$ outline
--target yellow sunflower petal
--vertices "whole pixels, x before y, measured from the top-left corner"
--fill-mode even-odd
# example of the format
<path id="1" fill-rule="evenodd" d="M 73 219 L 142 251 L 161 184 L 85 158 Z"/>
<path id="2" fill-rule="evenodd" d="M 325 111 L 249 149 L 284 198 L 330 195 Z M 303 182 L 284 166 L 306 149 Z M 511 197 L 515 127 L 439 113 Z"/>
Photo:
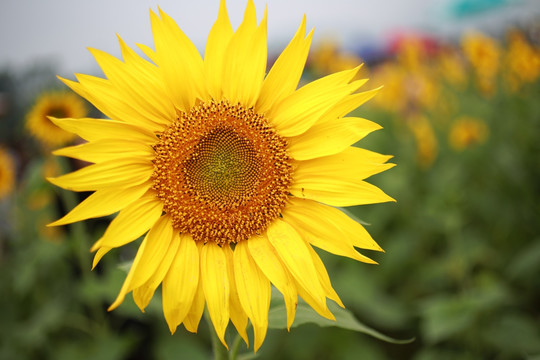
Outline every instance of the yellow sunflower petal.
<path id="1" fill-rule="evenodd" d="M 169 242 L 169 246 L 157 269 L 144 284 L 138 287 L 133 290 L 133 298 L 138 307 L 144 312 L 144 310 L 148 305 L 156 289 L 162 282 L 166 274 L 169 270 L 171 264 L 177 252 L 180 241 L 178 241 L 178 235 L 175 231 L 173 235 L 172 241 Z"/>
<path id="2" fill-rule="evenodd" d="M 345 97 L 340 101 L 330 108 L 326 113 L 322 115 L 318 122 L 332 122 L 348 114 L 375 96 L 382 87 L 380 87 L 375 89 L 363 92 L 357 93 L 352 94 Z M 365 83 L 368 79 L 362 79 L 355 82 L 359 87 Z"/>
<path id="3" fill-rule="evenodd" d="M 179 238 L 180 244 L 175 257 L 163 281 L 162 289 L 163 299 L 163 311 L 171 332 L 174 333 L 177 327 L 184 319 L 192 305 L 193 299 L 199 283 L 199 255 L 197 247 L 191 236 L 187 235 L 181 234 Z"/>
<path id="4" fill-rule="evenodd" d="M 112 119 L 118 120 L 154 131 L 159 131 L 163 129 L 163 123 L 158 123 L 151 121 L 144 115 L 140 113 L 127 96 L 116 87 L 113 83 L 108 80 L 84 74 L 75 74 L 79 83 L 60 78 L 61 80 L 73 90 L 91 102 L 97 108 L 107 116 Z"/>
<path id="5" fill-rule="evenodd" d="M 201 277 L 205 297 L 209 315 L 218 336 L 223 345 L 228 348 L 224 338 L 226 328 L 229 321 L 229 305 L 230 289 L 227 268 L 226 256 L 222 248 L 218 246 L 215 242 L 210 241 L 203 246 L 201 253 Z"/>
<path id="6" fill-rule="evenodd" d="M 222 96 L 222 83 L 224 68 L 223 60 L 225 56 L 226 49 L 233 34 L 233 30 L 228 16 L 226 7 L 225 0 L 221 0 L 218 17 L 209 34 L 206 45 L 204 60 L 208 91 L 211 97 L 215 99 L 220 99 Z"/>
<path id="7" fill-rule="evenodd" d="M 272 123 L 282 136 L 288 137 L 300 135 L 310 128 L 314 123 L 337 102 L 353 92 L 360 86 L 355 82 L 349 84 L 349 82 L 355 75 L 359 68 L 354 69 L 344 71 L 321 78 L 304 86 L 289 96 L 285 98 L 270 111 L 268 115 Z"/>
<path id="8" fill-rule="evenodd" d="M 136 186 L 122 189 L 105 189 L 96 191 L 79 204 L 63 217 L 55 222 L 48 224 L 48 226 L 58 226 L 92 218 L 100 217 L 112 214 L 126 207 L 138 199 L 150 188 L 151 184 L 147 182 Z"/>
<path id="9" fill-rule="evenodd" d="M 287 329 L 289 330 L 294 320 L 297 304 L 297 292 L 295 283 L 292 276 L 279 259 L 279 256 L 274 248 L 270 243 L 267 237 L 265 236 L 254 236 L 247 241 L 250 254 L 259 268 L 271 282 L 283 295 L 287 311 Z"/>
<path id="10" fill-rule="evenodd" d="M 247 334 L 246 329 L 248 322 L 248 317 L 241 305 L 237 289 L 234 271 L 234 263 L 233 252 L 229 245 L 224 245 L 223 249 L 227 257 L 228 275 L 229 279 L 230 291 L 230 318 L 238 332 L 249 348 L 249 340 Z"/>
<path id="11" fill-rule="evenodd" d="M 102 238 L 98 241 L 99 247 L 119 247 L 128 243 L 140 237 L 156 223 L 162 214 L 163 203 L 157 199 L 154 193 L 150 192 L 123 209 L 109 225 Z"/>
<path id="12" fill-rule="evenodd" d="M 253 1 L 249 0 L 246 9 L 243 21 L 231 38 L 225 53 L 223 79 L 222 86 L 223 92 L 223 96 L 233 104 L 240 103 L 248 108 L 254 105 L 257 100 L 265 74 L 267 55 L 267 18 L 266 11 L 260 25 L 256 28 L 256 20 L 255 7 Z"/>
<path id="13" fill-rule="evenodd" d="M 310 255 L 307 245 L 294 228 L 284 221 L 277 219 L 268 227 L 267 232 L 268 239 L 291 274 L 306 292 L 310 294 L 314 301 L 325 307 L 326 302 L 324 291 L 318 279 L 317 272 Z"/>
<path id="14" fill-rule="evenodd" d="M 338 295 L 333 288 L 331 284 L 330 279 L 323 262 L 322 261 L 314 249 L 310 246 L 308 246 L 309 251 L 310 251 L 313 262 L 317 270 L 317 273 L 322 286 L 328 298 L 336 302 L 340 307 L 345 308 L 341 300 Z"/>
<path id="15" fill-rule="evenodd" d="M 386 194 L 379 188 L 364 181 L 354 181 L 346 179 L 337 178 L 330 181 L 322 179 L 315 179 L 309 182 L 305 181 L 301 183 L 295 183 L 291 186 L 290 191 L 293 195 L 301 199 L 311 199 L 328 205 L 341 207 L 396 201 Z"/>
<path id="16" fill-rule="evenodd" d="M 335 320 L 335 317 L 328 308 L 326 302 L 322 303 L 316 299 L 297 282 L 297 288 L 299 296 L 311 307 L 320 315 L 330 320 Z"/>
<path id="17" fill-rule="evenodd" d="M 205 298 L 203 289 L 202 284 L 202 276 L 200 272 L 199 278 L 200 278 L 198 287 L 195 294 L 191 307 L 183 322 L 184 327 L 189 331 L 193 333 L 197 333 L 198 326 L 203 314 L 205 306 Z M 199 254 L 199 258 L 203 246 L 202 242 L 198 242 L 197 246 Z"/>
<path id="18" fill-rule="evenodd" d="M 158 140 L 151 131 L 134 125 L 119 121 L 87 118 L 76 119 L 70 118 L 59 119 L 52 117 L 48 117 L 54 124 L 67 131 L 75 133 L 86 141 L 94 141 L 106 139 L 122 139 L 140 142 L 146 144 L 152 144 Z"/>
<path id="19" fill-rule="evenodd" d="M 289 145 L 288 150 L 291 157 L 297 160 L 306 160 L 336 154 L 344 150 L 375 130 L 382 129 L 380 125 L 365 119 L 352 117 L 337 119 L 333 121 L 317 122 L 308 130 L 304 133 L 298 136 L 288 138 Z"/>
<path id="20" fill-rule="evenodd" d="M 162 90 L 163 86 L 158 82 L 160 80 L 157 73 L 151 64 L 147 63 L 149 66 L 141 68 L 142 63 L 138 63 L 139 66 L 134 66 L 133 57 L 130 57 L 131 62 L 125 63 L 105 52 L 93 48 L 89 49 L 111 84 L 124 98 L 131 108 L 146 120 L 159 124 L 166 125 L 172 120 L 176 118 L 174 106 Z M 129 54 L 133 55 L 127 45 L 120 40 L 123 52 Z"/>
<path id="21" fill-rule="evenodd" d="M 114 139 L 104 139 L 78 145 L 67 147 L 53 151 L 53 154 L 59 156 L 65 156 L 93 163 L 105 162 L 124 157 L 127 158 L 135 158 L 144 159 L 150 162 L 155 155 L 151 146 L 146 144 L 130 140 Z"/>
<path id="22" fill-rule="evenodd" d="M 254 350 L 257 351 L 262 344 L 266 335 L 268 324 L 268 314 L 270 303 L 271 290 L 270 283 L 251 256 L 248 249 L 248 241 L 237 242 L 234 253 L 234 269 L 238 294 L 241 303 L 244 310 L 250 319 L 254 329 Z"/>
<path id="23" fill-rule="evenodd" d="M 306 241 L 317 247 L 334 254 L 349 257 L 364 262 L 375 263 L 373 260 L 357 252 L 353 247 L 382 251 L 380 247 L 362 226 L 337 209 L 308 200 L 293 199 L 290 205 L 283 211 L 283 219 L 294 227 Z"/>
<path id="24" fill-rule="evenodd" d="M 51 183 L 62 188 L 73 191 L 92 191 L 110 188 L 119 188 L 138 185 L 143 183 L 149 179 L 153 171 L 153 163 L 136 158 L 122 158 L 88 166 L 68 174 L 53 178 L 47 178 Z"/>
<path id="25" fill-rule="evenodd" d="M 141 286 L 148 281 L 151 276 L 155 273 L 166 254 L 170 246 L 170 241 L 178 241 L 178 237 L 173 228 L 169 215 L 164 215 L 151 227 L 146 236 L 146 246 L 142 256 L 141 261 L 133 276 L 132 284 L 133 288 Z"/>
<path id="26" fill-rule="evenodd" d="M 154 12 L 150 11 L 152 29 L 156 51 L 155 59 L 163 75 L 162 79 L 170 97 L 176 107 L 184 111 L 189 111 L 194 104 L 197 98 L 205 98 L 206 90 L 204 87 L 204 70 L 203 61 L 198 51 L 194 45 L 178 26 L 173 19 L 160 9 L 161 20 Z"/>
<path id="27" fill-rule="evenodd" d="M 159 122 L 167 123 L 176 116 L 173 104 L 166 94 L 158 67 L 150 62 L 149 62 L 141 57 L 132 49 L 118 36 L 121 47 L 122 56 L 126 64 L 130 65 L 135 71 L 142 81 L 140 85 L 148 88 L 145 92 L 145 97 L 154 103 L 151 105 L 164 117 L 161 119 L 155 119 Z M 151 59 L 152 59 L 152 56 L 147 56 Z"/>
<path id="28" fill-rule="evenodd" d="M 300 187 L 304 183 L 308 183 L 320 181 L 325 181 L 332 183 L 334 179 L 351 180 L 362 180 L 395 166 L 395 164 L 386 163 L 392 156 L 383 155 L 364 149 L 353 147 L 348 147 L 343 151 L 336 154 L 298 162 L 298 165 L 294 175 L 296 181 Z"/>
<path id="29" fill-rule="evenodd" d="M 118 295 L 114 302 L 109 306 L 108 311 L 111 311 L 118 307 L 122 303 L 125 298 L 126 294 L 132 289 L 131 285 L 131 281 L 134 273 L 139 263 L 147 241 L 143 241 L 140 246 L 138 250 L 134 260 Z"/>
<path id="30" fill-rule="evenodd" d="M 105 255 L 113 248 L 109 247 L 102 247 L 100 248 L 99 248 L 94 257 L 92 265 L 92 270 L 96 267 L 99 262 L 103 257 Z"/>
<path id="31" fill-rule="evenodd" d="M 257 111 L 261 113 L 266 113 L 273 105 L 292 93 L 296 88 L 302 74 L 309 50 L 313 34 L 313 29 L 305 39 L 306 23 L 305 15 L 297 32 L 294 37 L 278 58 L 263 82 L 259 97 L 256 106 Z"/>
<path id="32" fill-rule="evenodd" d="M 155 64 L 157 64 L 157 56 L 154 50 L 148 46 L 143 44 L 137 43 L 137 47 Z"/>

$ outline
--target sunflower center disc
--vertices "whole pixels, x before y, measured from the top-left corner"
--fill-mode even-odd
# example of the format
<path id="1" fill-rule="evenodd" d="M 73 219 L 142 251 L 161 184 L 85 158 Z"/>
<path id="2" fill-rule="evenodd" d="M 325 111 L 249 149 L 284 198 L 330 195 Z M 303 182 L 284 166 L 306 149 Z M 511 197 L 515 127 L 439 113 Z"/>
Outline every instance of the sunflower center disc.
<path id="1" fill-rule="evenodd" d="M 185 162 L 186 180 L 202 196 L 206 197 L 210 202 L 214 199 L 220 201 L 213 201 L 223 207 L 230 203 L 235 203 L 245 196 L 246 191 L 252 190 L 250 184 L 256 181 L 260 173 L 260 162 L 257 158 L 255 150 L 249 141 L 242 138 L 230 128 L 217 128 L 200 141 L 197 151 Z"/>
<path id="2" fill-rule="evenodd" d="M 156 154 L 154 161 L 153 187 L 164 204 L 164 211 L 171 216 L 173 227 L 183 233 L 188 233 L 197 241 L 214 241 L 219 244 L 234 243 L 264 232 L 271 221 L 278 217 L 286 201 L 292 177 L 291 161 L 286 152 L 286 142 L 268 124 L 265 117 L 239 105 L 211 101 L 194 107 L 189 113 L 183 113 L 165 130 L 159 134 L 160 140 L 154 147 Z"/>

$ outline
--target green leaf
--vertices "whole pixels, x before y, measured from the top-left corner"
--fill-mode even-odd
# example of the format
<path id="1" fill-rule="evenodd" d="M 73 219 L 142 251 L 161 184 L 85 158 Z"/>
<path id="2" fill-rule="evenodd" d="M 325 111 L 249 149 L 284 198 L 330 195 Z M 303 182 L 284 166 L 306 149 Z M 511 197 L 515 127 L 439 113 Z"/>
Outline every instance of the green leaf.
<path id="1" fill-rule="evenodd" d="M 352 313 L 348 310 L 340 307 L 332 301 L 328 301 L 328 307 L 335 317 L 336 321 L 330 320 L 322 317 L 318 314 L 306 303 L 301 299 L 299 299 L 296 311 L 296 315 L 292 327 L 296 327 L 308 323 L 312 323 L 322 327 L 327 327 L 331 326 L 338 327 L 363 333 L 384 341 L 397 344 L 405 344 L 414 341 L 414 338 L 410 339 L 402 340 L 392 338 L 381 333 L 376 330 L 371 328 L 357 320 Z M 286 329 L 286 309 L 284 303 L 274 304 L 277 302 L 273 295 L 273 304 L 269 311 L 269 328 L 278 329 Z"/>

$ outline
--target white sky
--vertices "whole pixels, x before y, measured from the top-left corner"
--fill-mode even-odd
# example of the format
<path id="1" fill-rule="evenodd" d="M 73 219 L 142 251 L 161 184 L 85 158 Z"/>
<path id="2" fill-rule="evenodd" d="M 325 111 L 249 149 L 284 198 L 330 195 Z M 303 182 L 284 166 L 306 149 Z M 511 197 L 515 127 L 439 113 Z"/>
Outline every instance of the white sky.
<path id="1" fill-rule="evenodd" d="M 62 75 L 67 76 L 74 72 L 90 72 L 98 68 L 86 48 L 94 47 L 118 56 L 119 49 L 116 37 L 116 32 L 132 47 L 136 42 L 153 46 L 148 9 L 157 9 L 157 5 L 174 18 L 189 38 L 202 50 L 210 28 L 217 15 L 219 0 L 0 0 L 0 69 L 7 65 L 16 67 L 27 66 L 40 61 L 52 61 L 58 66 Z M 268 5 L 268 34 L 270 46 L 279 49 L 293 36 L 304 14 L 307 18 L 308 28 L 316 27 L 314 42 L 327 35 L 334 35 L 350 45 L 354 39 L 381 39 L 395 30 L 414 28 L 434 33 L 448 33 L 468 27 L 483 26 L 491 21 L 484 16 L 461 20 L 451 19 L 445 15 L 448 4 L 454 0 L 255 0 L 259 20 L 266 4 Z M 540 0 L 506 0 L 513 5 L 496 11 L 489 16 L 510 23 L 540 15 Z M 240 23 L 247 0 L 227 0 L 227 6 L 234 28 Z"/>

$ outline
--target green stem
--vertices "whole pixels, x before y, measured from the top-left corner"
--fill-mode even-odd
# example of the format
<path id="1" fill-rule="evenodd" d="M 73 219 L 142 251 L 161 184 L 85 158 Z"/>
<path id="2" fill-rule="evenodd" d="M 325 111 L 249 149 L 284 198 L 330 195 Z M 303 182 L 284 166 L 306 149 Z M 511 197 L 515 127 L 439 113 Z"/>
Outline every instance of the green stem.
<path id="1" fill-rule="evenodd" d="M 211 320 L 206 310 L 205 309 L 204 316 L 206 321 L 208 325 L 210 334 L 211 334 L 212 346 L 214 357 L 215 360 L 229 360 L 229 354 L 227 348 L 225 348 L 218 337 Z"/>
<path id="2" fill-rule="evenodd" d="M 238 353 L 242 339 L 240 335 L 238 334 L 237 334 L 233 343 L 231 347 L 231 351 L 229 356 L 229 360 L 236 360 L 238 356 Z"/>
<path id="3" fill-rule="evenodd" d="M 71 223 L 70 226 L 72 233 L 70 237 L 70 246 L 77 259 L 78 264 L 80 269 L 81 275 L 83 281 L 90 281 L 92 276 L 91 269 L 91 265 L 88 247 L 89 245 L 89 241 L 84 223 L 80 222 Z M 78 205 L 78 200 L 76 195 L 73 191 L 61 190 L 58 192 L 67 211 L 69 211 Z M 104 324 L 104 315 L 102 310 L 97 303 L 86 304 L 91 308 L 92 316 L 95 321 L 94 324 Z M 66 160 L 61 158 L 57 158 L 57 163 L 58 163 L 62 173 L 67 173 L 71 170 Z M 102 326 L 95 326 L 100 328 Z"/>
<path id="4" fill-rule="evenodd" d="M 69 242 L 77 258 L 80 269 L 83 279 L 88 279 L 89 275 L 90 263 L 87 246 L 88 246 L 88 240 L 84 224 L 80 222 L 69 224 L 72 232 L 71 238 L 75 240 Z M 78 203 L 77 196 L 73 191 L 61 190 L 58 192 L 67 211 L 69 211 L 75 207 Z M 57 160 L 62 173 L 66 173 L 71 171 L 65 159 L 61 158 Z"/>

